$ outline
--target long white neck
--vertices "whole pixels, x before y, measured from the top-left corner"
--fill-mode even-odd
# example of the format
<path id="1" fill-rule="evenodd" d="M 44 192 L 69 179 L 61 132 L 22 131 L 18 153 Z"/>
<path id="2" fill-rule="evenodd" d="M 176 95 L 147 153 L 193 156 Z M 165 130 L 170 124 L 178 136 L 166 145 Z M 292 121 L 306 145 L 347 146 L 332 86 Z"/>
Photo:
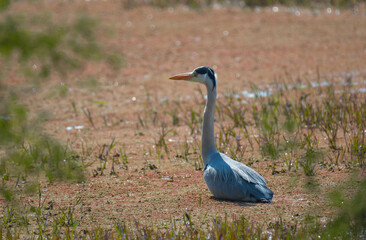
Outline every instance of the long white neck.
<path id="1" fill-rule="evenodd" d="M 216 94 L 216 88 L 213 89 L 213 90 L 208 87 L 207 88 L 207 100 L 203 118 L 202 140 L 201 145 L 202 143 L 202 157 L 204 165 L 205 165 L 209 162 L 208 156 L 212 153 L 217 152 L 215 144 L 214 127 L 214 120 L 215 104 L 217 92 Z"/>

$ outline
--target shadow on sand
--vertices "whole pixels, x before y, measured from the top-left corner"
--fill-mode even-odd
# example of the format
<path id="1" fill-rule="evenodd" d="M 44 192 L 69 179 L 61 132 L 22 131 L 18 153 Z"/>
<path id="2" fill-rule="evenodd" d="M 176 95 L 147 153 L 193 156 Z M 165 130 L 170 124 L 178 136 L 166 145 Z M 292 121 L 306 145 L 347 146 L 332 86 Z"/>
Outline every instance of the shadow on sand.
<path id="1" fill-rule="evenodd" d="M 253 207 L 257 205 L 258 204 L 263 204 L 259 202 L 259 203 L 250 202 L 238 201 L 228 200 L 224 199 L 220 199 L 213 196 L 211 196 L 210 199 L 220 202 L 223 202 L 232 203 L 239 206 L 246 207 Z"/>

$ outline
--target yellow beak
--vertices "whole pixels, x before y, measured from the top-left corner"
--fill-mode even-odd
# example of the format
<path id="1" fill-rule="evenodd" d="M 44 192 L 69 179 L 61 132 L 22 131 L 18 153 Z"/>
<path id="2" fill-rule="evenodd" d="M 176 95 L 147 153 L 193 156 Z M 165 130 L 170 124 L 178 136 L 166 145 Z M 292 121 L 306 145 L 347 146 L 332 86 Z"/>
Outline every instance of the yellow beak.
<path id="1" fill-rule="evenodd" d="M 192 73 L 185 73 L 181 74 L 175 75 L 171 77 L 169 77 L 169 79 L 174 80 L 191 80 L 193 76 Z"/>

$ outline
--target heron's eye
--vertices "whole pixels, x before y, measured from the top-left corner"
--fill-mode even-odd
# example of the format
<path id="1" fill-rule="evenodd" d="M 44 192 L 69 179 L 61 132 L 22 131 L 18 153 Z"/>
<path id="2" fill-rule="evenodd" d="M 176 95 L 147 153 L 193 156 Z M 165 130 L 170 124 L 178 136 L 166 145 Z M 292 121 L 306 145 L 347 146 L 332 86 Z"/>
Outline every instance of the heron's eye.
<path id="1" fill-rule="evenodd" d="M 193 72 L 193 77 L 197 77 L 198 75 L 198 73 L 197 72 Z"/>

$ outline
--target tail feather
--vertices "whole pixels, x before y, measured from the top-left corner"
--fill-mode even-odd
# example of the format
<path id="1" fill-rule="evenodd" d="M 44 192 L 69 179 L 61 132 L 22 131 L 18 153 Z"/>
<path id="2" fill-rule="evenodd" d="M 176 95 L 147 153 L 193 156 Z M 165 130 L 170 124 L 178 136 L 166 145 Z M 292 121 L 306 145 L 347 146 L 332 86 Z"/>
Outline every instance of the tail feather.
<path id="1" fill-rule="evenodd" d="M 273 195 L 273 191 L 268 188 L 264 185 L 258 184 L 251 184 L 250 193 L 258 202 L 272 202 Z"/>

